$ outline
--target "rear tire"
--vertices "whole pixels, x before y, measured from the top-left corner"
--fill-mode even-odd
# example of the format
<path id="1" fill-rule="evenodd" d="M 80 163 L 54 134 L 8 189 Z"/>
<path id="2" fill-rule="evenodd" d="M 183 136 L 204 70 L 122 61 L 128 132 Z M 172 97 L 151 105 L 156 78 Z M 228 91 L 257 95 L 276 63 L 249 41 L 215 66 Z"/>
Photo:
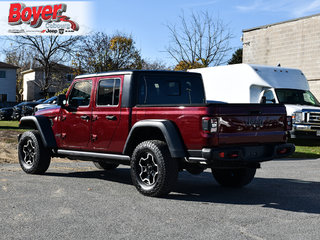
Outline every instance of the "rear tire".
<path id="1" fill-rule="evenodd" d="M 252 181 L 255 175 L 256 171 L 256 169 L 252 168 L 235 168 L 233 169 L 212 169 L 212 173 L 217 182 L 221 185 L 227 187 L 239 188 L 248 184 Z"/>
<path id="2" fill-rule="evenodd" d="M 172 158 L 169 151 L 167 146 L 164 142 L 157 140 L 149 140 L 141 143 L 136 147 L 132 155 L 131 166 L 131 176 L 133 183 L 139 192 L 144 195 L 149 196 L 156 197 L 168 194 L 173 188 L 177 180 L 178 174 L 178 164 L 176 160 Z"/>
<path id="3" fill-rule="evenodd" d="M 48 168 L 50 164 L 51 159 L 50 154 L 48 149 L 44 147 L 39 131 L 34 130 L 30 131 L 24 132 L 20 138 L 18 145 L 18 156 L 20 165 L 24 172 L 31 174 L 41 174 L 45 173 Z"/>
<path id="4" fill-rule="evenodd" d="M 100 161 L 94 161 L 93 164 L 99 169 L 107 170 L 111 170 L 116 169 L 119 165 L 120 164 L 116 164 L 108 163 L 104 161 L 98 160 Z"/>

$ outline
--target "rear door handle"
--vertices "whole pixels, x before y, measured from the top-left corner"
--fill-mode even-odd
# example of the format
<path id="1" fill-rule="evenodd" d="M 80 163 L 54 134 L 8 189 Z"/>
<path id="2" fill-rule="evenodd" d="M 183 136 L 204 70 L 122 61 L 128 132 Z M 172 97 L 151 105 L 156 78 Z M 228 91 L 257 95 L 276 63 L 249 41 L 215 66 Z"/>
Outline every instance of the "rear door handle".
<path id="1" fill-rule="evenodd" d="M 87 120 L 87 121 L 91 118 L 87 115 L 83 115 L 79 117 L 82 118 L 80 119 Z"/>
<path id="2" fill-rule="evenodd" d="M 113 120 L 113 121 L 117 120 L 117 117 L 114 115 L 107 115 L 106 118 L 108 120 Z"/>

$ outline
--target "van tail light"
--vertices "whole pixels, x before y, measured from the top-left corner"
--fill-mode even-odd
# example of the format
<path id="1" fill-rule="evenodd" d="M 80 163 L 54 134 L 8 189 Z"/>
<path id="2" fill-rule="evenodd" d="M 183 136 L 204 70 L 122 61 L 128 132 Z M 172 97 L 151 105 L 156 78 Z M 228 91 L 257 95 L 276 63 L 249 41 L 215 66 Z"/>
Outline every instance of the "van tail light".
<path id="1" fill-rule="evenodd" d="M 287 125 L 287 130 L 292 130 L 292 116 L 287 116 L 287 122 L 286 127 Z"/>
<path id="2" fill-rule="evenodd" d="M 202 120 L 202 130 L 206 133 L 214 133 L 218 132 L 219 124 L 219 123 L 217 118 L 207 117 L 203 117 Z"/>
<path id="3" fill-rule="evenodd" d="M 284 154 L 288 152 L 288 149 L 286 148 L 284 148 L 279 150 L 276 152 L 280 155 Z"/>

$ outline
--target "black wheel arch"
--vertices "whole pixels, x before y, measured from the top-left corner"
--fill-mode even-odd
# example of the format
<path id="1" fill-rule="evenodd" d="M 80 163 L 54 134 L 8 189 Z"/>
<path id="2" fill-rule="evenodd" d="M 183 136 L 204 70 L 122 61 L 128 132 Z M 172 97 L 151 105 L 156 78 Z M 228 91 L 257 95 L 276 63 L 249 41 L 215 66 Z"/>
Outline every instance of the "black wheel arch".
<path id="1" fill-rule="evenodd" d="M 53 131 L 52 130 L 51 123 L 49 119 L 47 117 L 39 115 L 40 116 L 30 116 L 22 117 L 20 120 L 19 127 L 21 128 L 30 129 L 34 129 L 39 131 L 44 147 L 49 148 L 56 148 L 57 146 Z M 19 135 L 18 140 L 20 139 L 21 135 Z"/>
<path id="2" fill-rule="evenodd" d="M 128 136 L 124 147 L 123 154 L 127 155 L 131 155 L 135 147 L 141 142 L 147 140 L 153 140 L 155 139 L 164 141 L 167 145 L 172 158 L 183 158 L 187 156 L 187 152 L 183 143 L 183 141 L 178 129 L 173 122 L 169 120 L 155 119 L 151 119 L 149 120 L 142 120 L 134 124 L 130 131 Z M 152 136 L 148 136 L 150 135 L 150 131 L 152 131 Z"/>

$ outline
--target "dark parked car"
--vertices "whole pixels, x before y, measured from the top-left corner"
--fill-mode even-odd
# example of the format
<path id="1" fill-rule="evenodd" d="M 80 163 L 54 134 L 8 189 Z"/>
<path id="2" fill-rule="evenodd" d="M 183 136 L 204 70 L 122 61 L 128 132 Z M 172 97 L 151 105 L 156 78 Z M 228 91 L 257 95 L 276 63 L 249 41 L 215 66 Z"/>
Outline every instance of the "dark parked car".
<path id="1" fill-rule="evenodd" d="M 43 102 L 46 99 L 42 99 L 32 102 L 23 102 L 13 107 L 12 119 L 17 120 L 19 120 L 22 116 L 26 116 L 31 115 L 33 114 L 33 110 L 35 106 Z"/>
<path id="2" fill-rule="evenodd" d="M 8 107 L 6 108 L 1 108 L 0 111 L 0 120 L 11 120 L 11 117 L 13 112 L 13 108 L 12 107 Z"/>
<path id="3" fill-rule="evenodd" d="M 51 108 L 57 106 L 56 102 L 57 100 L 57 96 L 53 96 L 55 97 L 52 97 L 46 100 L 42 103 L 38 105 L 34 108 L 34 112 L 36 112 L 36 111 L 48 108 Z"/>

